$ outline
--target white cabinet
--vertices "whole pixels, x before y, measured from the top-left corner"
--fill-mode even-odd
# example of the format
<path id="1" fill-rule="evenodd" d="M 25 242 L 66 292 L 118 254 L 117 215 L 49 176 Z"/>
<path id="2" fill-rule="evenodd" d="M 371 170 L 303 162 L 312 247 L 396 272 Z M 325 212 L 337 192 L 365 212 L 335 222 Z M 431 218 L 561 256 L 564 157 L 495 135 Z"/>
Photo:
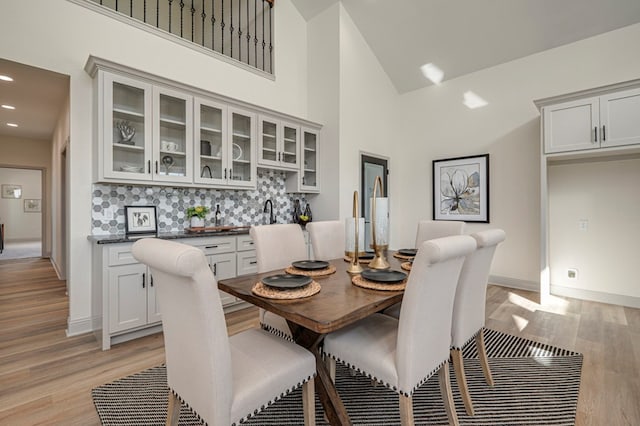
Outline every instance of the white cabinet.
<path id="1" fill-rule="evenodd" d="M 319 139 L 319 129 L 307 127 L 301 127 L 301 133 L 300 154 L 301 162 L 299 172 L 287 177 L 286 188 L 288 192 L 315 193 L 320 192 L 319 177 L 320 146 Z"/>
<path id="2" fill-rule="evenodd" d="M 267 167 L 272 167 L 286 169 L 299 169 L 300 165 L 300 153 L 299 149 L 300 141 L 300 127 L 290 122 L 279 120 L 269 116 L 260 116 L 258 127 L 259 131 L 258 138 L 259 143 L 258 148 L 258 164 Z"/>
<path id="3" fill-rule="evenodd" d="M 228 163 L 223 172 L 223 176 L 230 185 L 237 187 L 255 188 L 256 183 L 255 142 L 255 114 L 245 110 L 230 107 L 228 110 L 228 123 L 229 133 L 227 149 L 230 154 Z"/>
<path id="4" fill-rule="evenodd" d="M 257 273 L 257 260 L 255 247 L 252 238 L 248 235 L 237 236 L 237 258 L 236 262 L 237 266 L 237 276 L 249 274 Z"/>
<path id="5" fill-rule="evenodd" d="M 555 103 L 543 107 L 543 133 L 545 153 L 551 153 L 588 150 L 635 144 L 640 144 L 640 89 L 632 89 Z"/>
<path id="6" fill-rule="evenodd" d="M 162 329 L 161 316 L 152 275 L 147 267 L 141 264 L 131 255 L 132 242 L 106 244 L 95 244 L 93 253 L 92 308 L 92 315 L 95 319 L 94 327 L 96 336 L 101 344 L 103 350 L 109 349 L 111 345 L 117 343 L 157 332 Z M 185 238 L 173 240 L 180 243 L 191 245 L 203 251 L 211 269 L 217 280 L 232 278 L 241 273 L 256 273 L 255 252 L 251 239 L 248 235 L 226 236 Z M 242 301 L 224 292 L 219 292 L 224 309 L 236 309 Z"/>
<path id="7" fill-rule="evenodd" d="M 130 329 L 160 322 L 161 318 L 152 277 L 146 266 L 139 264 L 110 267 L 108 271 L 109 317 L 109 334 L 116 333 Z"/>
<path id="8" fill-rule="evenodd" d="M 193 102 L 192 97 L 174 90 L 145 83 L 128 77 L 101 71 L 97 78 L 99 145 L 97 160 L 98 180 L 112 179 L 132 181 L 151 181 L 181 183 L 190 183 L 193 179 L 193 151 L 192 120 Z"/>
<path id="9" fill-rule="evenodd" d="M 195 127 L 197 136 L 195 146 L 195 163 L 196 175 L 193 181 L 208 186 L 244 188 L 255 188 L 256 180 L 255 143 L 255 115 L 247 111 L 231 108 L 208 99 L 198 98 L 195 103 Z"/>

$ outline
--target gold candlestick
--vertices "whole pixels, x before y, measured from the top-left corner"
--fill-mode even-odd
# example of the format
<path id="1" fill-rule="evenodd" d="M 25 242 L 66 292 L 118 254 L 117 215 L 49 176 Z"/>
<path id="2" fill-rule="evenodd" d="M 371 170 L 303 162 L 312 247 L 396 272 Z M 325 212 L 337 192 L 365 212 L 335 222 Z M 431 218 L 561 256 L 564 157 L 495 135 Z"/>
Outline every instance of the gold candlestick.
<path id="1" fill-rule="evenodd" d="M 358 192 L 354 190 L 353 201 L 353 213 L 355 234 L 354 249 L 352 253 L 348 254 L 351 258 L 351 262 L 347 272 L 351 274 L 357 274 L 361 273 L 363 269 L 359 263 L 359 225 Z"/>
<path id="2" fill-rule="evenodd" d="M 372 269 L 387 269 L 391 267 L 386 258 L 386 251 L 388 247 L 388 244 L 380 245 L 377 243 L 376 232 L 376 193 L 378 188 L 380 188 L 381 199 L 383 195 L 382 188 L 382 181 L 380 176 L 376 176 L 373 193 L 371 212 L 372 236 L 372 241 L 371 246 L 374 251 L 374 259 L 367 265 Z"/>

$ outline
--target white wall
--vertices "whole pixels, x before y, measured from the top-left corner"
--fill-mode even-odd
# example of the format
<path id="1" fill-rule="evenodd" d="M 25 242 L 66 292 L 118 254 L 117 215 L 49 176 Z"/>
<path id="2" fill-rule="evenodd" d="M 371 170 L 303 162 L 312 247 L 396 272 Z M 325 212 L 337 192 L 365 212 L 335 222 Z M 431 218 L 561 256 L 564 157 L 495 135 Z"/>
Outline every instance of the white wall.
<path id="1" fill-rule="evenodd" d="M 9 168 L 0 167 L 0 183 L 4 184 L 21 185 L 22 195 L 19 199 L 0 198 L 0 223 L 4 223 L 5 227 L 5 241 L 18 240 L 28 240 L 41 239 L 42 235 L 42 211 L 38 213 L 30 212 L 28 213 L 24 211 L 25 200 L 30 199 L 40 199 L 42 204 L 42 171 L 25 169 Z"/>
<path id="2" fill-rule="evenodd" d="M 397 140 L 402 142 L 400 170 L 393 171 L 401 194 L 398 204 L 404 223 L 414 223 L 420 218 L 431 217 L 432 205 L 431 161 L 435 159 L 490 153 L 490 209 L 491 221 L 489 225 L 472 224 L 467 228 L 470 232 L 490 227 L 500 227 L 506 231 L 507 239 L 497 250 L 491 274 L 514 281 L 522 280 L 536 286 L 539 281 L 540 216 L 539 211 L 540 117 L 533 100 L 636 78 L 640 75 L 640 24 L 625 28 L 520 59 L 403 95 L 399 103 L 394 130 Z M 415 228 L 400 226 L 396 220 L 392 225 L 396 245 L 410 245 L 415 237 Z M 469 110 L 462 103 L 462 94 L 471 89 L 490 103 L 484 108 Z"/>
<path id="3" fill-rule="evenodd" d="M 552 165 L 548 168 L 549 190 L 550 258 L 551 285 L 587 291 L 634 297 L 640 302 L 640 278 L 637 269 L 640 235 L 640 200 L 638 189 L 640 178 L 640 157 L 611 161 L 597 161 Z M 577 279 L 567 279 L 568 268 L 578 269 Z M 579 221 L 587 220 L 587 230 L 579 230 Z"/>
<path id="4" fill-rule="evenodd" d="M 91 169 L 92 147 L 92 81 L 83 68 L 89 55 L 94 55 L 157 75 L 262 106 L 305 118 L 307 110 L 307 85 L 306 24 L 289 0 L 279 0 L 275 25 L 275 57 L 277 80 L 273 81 L 127 25 L 65 0 L 38 1 L 28 0 L 3 4 L 0 16 L 0 39 L 12 41 L 0 44 L 0 57 L 70 75 L 70 147 L 69 152 L 70 172 L 68 176 L 70 200 L 68 220 L 70 224 L 68 284 L 70 288 L 70 314 L 68 331 L 72 334 L 89 330 L 91 322 L 91 284 L 87 278 L 91 276 L 91 244 L 86 240 L 90 232 Z"/>
<path id="5" fill-rule="evenodd" d="M 392 200 L 396 200 L 397 183 L 395 171 L 399 168 L 399 140 L 395 133 L 394 110 L 398 98 L 397 93 L 391 82 L 343 6 L 340 4 L 340 157 L 340 218 L 352 216 L 352 202 L 354 189 L 360 191 L 360 152 L 367 153 L 389 158 L 390 186 L 387 191 Z M 391 221 L 401 217 L 395 208 L 390 211 Z M 394 243 L 393 232 L 390 243 Z"/>

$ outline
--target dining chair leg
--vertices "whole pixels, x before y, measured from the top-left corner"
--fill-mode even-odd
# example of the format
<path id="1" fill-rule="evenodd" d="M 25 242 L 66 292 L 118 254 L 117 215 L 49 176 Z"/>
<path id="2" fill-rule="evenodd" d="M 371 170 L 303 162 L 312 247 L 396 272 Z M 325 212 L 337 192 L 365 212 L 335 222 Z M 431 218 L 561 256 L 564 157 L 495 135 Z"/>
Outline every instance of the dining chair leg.
<path id="1" fill-rule="evenodd" d="M 330 376 L 332 382 L 335 383 L 336 373 L 336 360 L 333 358 L 329 356 L 328 355 L 325 359 L 325 363 Z"/>
<path id="2" fill-rule="evenodd" d="M 174 393 L 170 391 L 168 398 L 168 406 L 167 413 L 166 426 L 177 426 L 178 424 L 180 414 L 181 404 L 180 400 L 178 398 Z"/>
<path id="3" fill-rule="evenodd" d="M 469 392 L 462 355 L 462 351 L 458 349 L 451 348 L 450 352 L 453 363 L 456 380 L 457 384 L 462 396 L 467 415 L 472 416 L 474 415 L 474 410 L 472 400 Z"/>
<path id="4" fill-rule="evenodd" d="M 476 345 L 486 382 L 490 386 L 494 387 L 494 382 L 488 361 L 484 339 L 484 327 L 476 336 Z"/>
<path id="5" fill-rule="evenodd" d="M 413 405 L 412 398 L 404 395 L 399 395 L 399 403 L 401 422 L 401 426 L 412 426 L 416 423 L 414 421 L 413 410 Z"/>
<path id="6" fill-rule="evenodd" d="M 315 426 L 316 422 L 315 415 L 315 388 L 314 379 L 311 379 L 303 385 L 302 394 L 303 392 L 303 401 L 304 423 L 305 426 Z"/>
<path id="7" fill-rule="evenodd" d="M 450 382 L 449 365 L 448 359 L 440 368 L 438 374 L 439 378 L 439 382 L 441 394 L 444 404 L 448 419 L 450 425 L 457 426 L 459 425 L 457 414 L 455 408 L 451 386 Z"/>

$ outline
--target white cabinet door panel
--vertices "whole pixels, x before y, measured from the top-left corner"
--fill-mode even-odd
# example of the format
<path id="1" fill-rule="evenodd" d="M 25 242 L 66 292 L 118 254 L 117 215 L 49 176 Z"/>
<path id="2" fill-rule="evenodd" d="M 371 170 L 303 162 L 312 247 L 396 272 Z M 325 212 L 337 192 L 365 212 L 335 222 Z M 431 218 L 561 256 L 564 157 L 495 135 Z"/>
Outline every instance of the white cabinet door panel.
<path id="1" fill-rule="evenodd" d="M 602 127 L 602 139 L 601 146 L 603 147 L 627 145 L 640 143 L 640 89 L 636 89 L 605 95 L 600 97 L 600 119 Z"/>
<path id="2" fill-rule="evenodd" d="M 598 131 L 599 123 L 598 98 L 589 98 L 576 101 L 572 101 L 546 107 L 543 114 L 544 126 L 545 153 L 547 153 L 594 149 L 600 147 Z"/>
<path id="3" fill-rule="evenodd" d="M 145 265 L 138 264 L 128 265 L 109 268 L 109 333 L 115 333 L 147 324 L 147 291 L 145 282 L 147 269 Z"/>

